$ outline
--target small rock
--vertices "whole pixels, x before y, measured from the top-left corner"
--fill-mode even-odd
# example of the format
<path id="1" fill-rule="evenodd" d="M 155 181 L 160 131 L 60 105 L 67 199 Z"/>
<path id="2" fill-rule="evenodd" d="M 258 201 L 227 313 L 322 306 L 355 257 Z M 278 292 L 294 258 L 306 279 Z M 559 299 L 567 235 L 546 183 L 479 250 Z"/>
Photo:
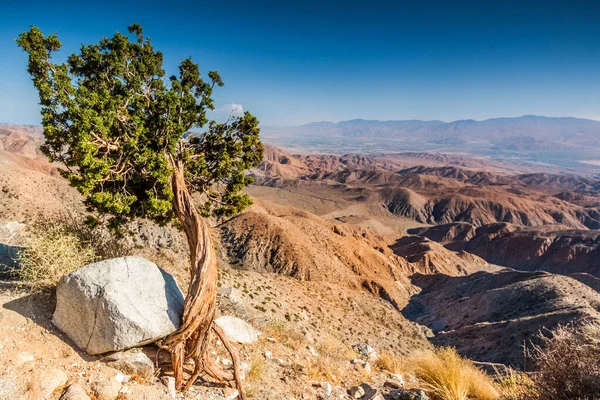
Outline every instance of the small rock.
<path id="1" fill-rule="evenodd" d="M 221 328 L 228 339 L 234 342 L 245 344 L 255 343 L 258 339 L 261 333 L 246 322 L 236 317 L 230 316 L 223 316 L 215 319 L 215 324 Z"/>
<path id="2" fill-rule="evenodd" d="M 363 369 L 366 371 L 364 372 L 370 373 L 371 371 L 371 367 L 369 363 L 365 363 L 363 366 Z"/>
<path id="3" fill-rule="evenodd" d="M 314 357 L 318 357 L 319 356 L 319 352 L 311 346 L 309 345 L 306 347 L 309 351 Z"/>
<path id="4" fill-rule="evenodd" d="M 264 357 L 269 360 L 272 360 L 273 359 L 273 355 L 271 351 L 265 351 L 264 353 Z"/>
<path id="5" fill-rule="evenodd" d="M 374 348 L 373 349 L 370 345 L 363 343 L 361 343 L 353 346 L 354 350 L 359 354 L 370 359 L 377 359 L 378 355 Z"/>
<path id="6" fill-rule="evenodd" d="M 130 395 L 132 394 L 132 392 L 129 386 L 124 385 L 119 391 L 119 394 Z"/>
<path id="7" fill-rule="evenodd" d="M 405 382 L 403 376 L 400 374 L 390 374 L 390 376 L 393 380 L 397 381 L 399 385 L 403 387 L 405 386 Z"/>
<path id="8" fill-rule="evenodd" d="M 353 359 L 355 360 L 351 360 L 351 364 L 360 365 L 365 365 L 366 363 L 366 361 L 359 359 Z"/>
<path id="9" fill-rule="evenodd" d="M 251 365 L 247 362 L 243 362 L 241 363 L 240 364 L 240 369 L 239 367 L 240 373 L 240 377 L 243 381 L 250 370 L 251 369 Z"/>
<path id="10" fill-rule="evenodd" d="M 123 372 L 130 375 L 136 376 L 143 379 L 148 380 L 152 378 L 154 374 L 154 364 L 142 351 L 126 351 L 112 354 L 104 359 L 110 361 L 108 365 Z"/>
<path id="11" fill-rule="evenodd" d="M 239 394 L 238 390 L 229 387 L 224 389 L 224 396 L 226 400 L 233 400 L 237 398 L 238 398 Z"/>
<path id="12" fill-rule="evenodd" d="M 17 359 L 17 363 L 19 364 L 23 364 L 34 360 L 35 358 L 33 354 L 25 352 L 22 352 L 18 354 Z"/>
<path id="13" fill-rule="evenodd" d="M 271 337 L 267 338 L 267 342 L 268 341 L 272 343 L 276 343 L 278 341 L 274 338 Z"/>
<path id="14" fill-rule="evenodd" d="M 332 385 L 328 382 L 322 382 L 321 385 L 324 395 L 328 397 L 331 395 L 332 391 Z"/>
<path id="15" fill-rule="evenodd" d="M 385 387 L 383 388 L 394 389 L 399 389 L 403 386 L 399 384 L 400 383 L 390 381 L 386 381 L 383 386 Z"/>
<path id="16" fill-rule="evenodd" d="M 367 384 L 361 384 L 360 386 L 364 389 L 364 394 L 362 398 L 361 396 L 361 400 L 384 400 L 384 398 L 380 392 Z"/>
<path id="17" fill-rule="evenodd" d="M 15 378 L 2 377 L 0 380 L 0 399 L 11 399 L 16 398 L 16 394 L 17 394 L 19 390 L 17 382 Z"/>
<path id="18" fill-rule="evenodd" d="M 283 359 L 279 358 L 275 358 L 276 363 L 280 365 L 284 365 L 285 363 L 285 361 Z"/>
<path id="19" fill-rule="evenodd" d="M 61 395 L 60 400 L 90 400 L 90 398 L 86 392 L 79 384 L 75 383 L 66 388 Z"/>
<path id="20" fill-rule="evenodd" d="M 123 385 L 115 380 L 111 380 L 106 382 L 97 382 L 92 385 L 92 389 L 96 399 L 99 400 L 116 400 Z"/>
<path id="21" fill-rule="evenodd" d="M 125 383 L 129 381 L 131 377 L 127 375 L 125 375 L 121 373 L 117 373 L 117 374 L 115 377 L 115 381 L 121 383 Z"/>
<path id="22" fill-rule="evenodd" d="M 232 365 L 232 361 L 226 358 L 223 358 L 222 361 L 221 361 L 224 366 L 230 366 Z"/>
<path id="23" fill-rule="evenodd" d="M 390 391 L 390 397 L 394 400 L 429 400 L 429 396 L 422 390 L 418 389 L 397 389 Z"/>
<path id="24" fill-rule="evenodd" d="M 167 376 L 162 378 L 162 382 L 167 388 L 168 393 L 171 398 L 176 398 L 177 391 L 176 393 L 175 378 L 173 377 Z"/>
<path id="25" fill-rule="evenodd" d="M 359 399 L 363 397 L 365 394 L 365 390 L 360 386 L 354 386 L 350 388 L 349 393 L 351 397 L 355 399 Z"/>
<path id="26" fill-rule="evenodd" d="M 44 398 L 49 397 L 54 391 L 60 387 L 64 386 L 68 382 L 68 377 L 65 372 L 59 369 L 54 369 L 47 372 L 43 372 L 40 380 L 39 381 L 40 388 Z"/>
<path id="27" fill-rule="evenodd" d="M 239 305 L 243 305 L 245 304 L 245 300 L 244 300 L 240 291 L 230 286 L 227 286 L 222 288 L 218 290 L 218 295 L 229 300 L 230 303 Z"/>

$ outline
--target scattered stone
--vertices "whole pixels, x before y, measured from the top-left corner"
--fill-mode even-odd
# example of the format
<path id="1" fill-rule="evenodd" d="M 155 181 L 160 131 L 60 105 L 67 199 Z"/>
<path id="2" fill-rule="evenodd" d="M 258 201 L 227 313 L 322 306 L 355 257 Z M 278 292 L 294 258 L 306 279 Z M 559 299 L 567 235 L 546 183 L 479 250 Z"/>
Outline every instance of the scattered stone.
<path id="1" fill-rule="evenodd" d="M 358 344 L 353 346 L 354 350 L 359 354 L 370 359 L 375 359 L 379 356 L 378 355 L 374 348 L 367 344 L 361 343 L 363 344 Z"/>
<path id="2" fill-rule="evenodd" d="M 313 355 L 314 357 L 318 357 L 319 356 L 319 352 L 311 346 L 309 344 L 306 348 L 308 349 L 312 356 Z"/>
<path id="3" fill-rule="evenodd" d="M 384 398 L 382 394 L 377 390 L 373 388 L 369 385 L 365 383 L 364 383 L 360 385 L 364 391 L 364 392 L 363 396 L 359 399 L 364 400 L 384 400 Z"/>
<path id="4" fill-rule="evenodd" d="M 361 386 L 354 386 L 350 388 L 349 393 L 351 397 L 355 399 L 359 399 L 363 397 L 365 395 L 365 391 L 363 387 Z"/>
<path id="5" fill-rule="evenodd" d="M 276 343 L 278 341 L 274 338 L 271 337 L 267 338 L 267 342 L 268 341 L 272 343 Z"/>
<path id="6" fill-rule="evenodd" d="M 264 357 L 269 360 L 272 360 L 273 359 L 273 355 L 271 351 L 264 351 Z"/>
<path id="7" fill-rule="evenodd" d="M 400 374 L 390 374 L 390 376 L 393 380 L 397 381 L 400 386 L 403 387 L 405 386 L 405 382 L 403 376 Z"/>
<path id="8" fill-rule="evenodd" d="M 75 383 L 67 387 L 63 392 L 59 400 L 91 400 L 85 390 L 79 384 Z"/>
<path id="9" fill-rule="evenodd" d="M 34 360 L 35 358 L 33 354 L 25 352 L 22 352 L 18 354 L 17 359 L 17 363 L 20 365 Z"/>
<path id="10" fill-rule="evenodd" d="M 123 385 L 115 380 L 111 380 L 106 382 L 97 382 L 92 385 L 92 389 L 96 399 L 99 400 L 116 400 Z"/>
<path id="11" fill-rule="evenodd" d="M 127 382 L 129 381 L 131 377 L 127 375 L 121 374 L 123 373 L 117 373 L 117 375 L 115 377 L 115 381 L 122 384 Z"/>
<path id="12" fill-rule="evenodd" d="M 324 395 L 328 397 L 331 395 L 332 391 L 332 385 L 328 382 L 322 382 L 321 385 Z"/>
<path id="13" fill-rule="evenodd" d="M 285 361 L 283 359 L 279 358 L 275 358 L 276 363 L 280 365 L 284 365 L 285 363 Z"/>
<path id="14" fill-rule="evenodd" d="M 224 366 L 230 366 L 232 365 L 232 361 L 226 358 L 223 358 L 222 361 L 221 361 Z"/>
<path id="15" fill-rule="evenodd" d="M 238 390 L 233 388 L 229 388 L 229 387 L 224 389 L 224 396 L 226 400 L 233 400 L 237 398 L 238 398 L 239 394 Z"/>
<path id="16" fill-rule="evenodd" d="M 168 274 L 151 262 L 141 257 L 121 257 L 87 265 L 63 277 L 56 288 L 57 305 L 53 318 L 53 323 L 79 346 L 89 354 L 99 354 L 112 351 L 117 351 L 152 342 L 173 332 L 180 327 L 184 299 L 183 295 L 172 276 Z"/>
<path id="17" fill-rule="evenodd" d="M 176 393 L 175 378 L 173 377 L 167 376 L 162 378 L 162 382 L 167 388 L 168 393 L 170 397 L 174 399 L 174 398 L 176 398 L 177 391 Z"/>
<path id="18" fill-rule="evenodd" d="M 16 398 L 19 390 L 18 385 L 16 379 L 12 378 L 4 377 L 0 377 L 0 399 L 11 399 Z"/>
<path id="19" fill-rule="evenodd" d="M 371 367 L 369 363 L 365 363 L 363 366 L 363 369 L 366 371 L 364 372 L 370 373 L 371 371 Z"/>
<path id="20" fill-rule="evenodd" d="M 366 363 L 366 361 L 359 359 L 353 359 L 355 360 L 351 360 L 351 364 L 360 365 L 365 365 Z"/>
<path id="21" fill-rule="evenodd" d="M 109 361 L 108 365 L 130 375 L 136 376 L 143 379 L 148 380 L 152 378 L 154 374 L 154 364 L 142 351 L 126 351 L 124 352 L 118 352 L 110 355 L 104 358 L 107 361 Z"/>
<path id="22" fill-rule="evenodd" d="M 215 324 L 221 328 L 229 340 L 243 344 L 250 344 L 256 342 L 261 333 L 246 322 L 234 316 L 223 316 L 215 319 Z"/>
<path id="23" fill-rule="evenodd" d="M 395 389 L 389 392 L 390 396 L 393 400 L 429 400 L 429 396 L 422 390 L 418 389 Z"/>
<path id="24" fill-rule="evenodd" d="M 222 288 L 218 290 L 218 295 L 229 300 L 232 304 L 243 305 L 245 304 L 245 300 L 244 300 L 240 291 L 230 286 L 227 286 Z"/>
<path id="25" fill-rule="evenodd" d="M 54 391 L 63 386 L 67 384 L 68 378 L 67 374 L 63 371 L 59 369 L 54 369 L 47 371 L 39 373 L 41 376 L 39 380 L 40 389 L 44 398 L 50 397 L 50 396 Z"/>
<path id="26" fill-rule="evenodd" d="M 398 389 L 402 388 L 402 385 L 398 384 L 400 383 L 390 381 L 386 381 L 383 386 L 385 387 L 383 388 L 394 389 Z"/>
<path id="27" fill-rule="evenodd" d="M 240 363 L 240 369 L 239 367 L 240 373 L 240 378 L 244 381 L 247 374 L 250 370 L 251 369 L 251 365 L 247 362 L 244 362 Z"/>

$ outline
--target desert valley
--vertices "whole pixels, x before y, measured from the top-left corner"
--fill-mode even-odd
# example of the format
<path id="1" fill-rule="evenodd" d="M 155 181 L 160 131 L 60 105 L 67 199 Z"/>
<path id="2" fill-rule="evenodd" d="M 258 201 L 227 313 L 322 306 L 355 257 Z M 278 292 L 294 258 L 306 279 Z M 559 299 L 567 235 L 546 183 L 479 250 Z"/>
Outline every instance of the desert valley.
<path id="1" fill-rule="evenodd" d="M 412 150 L 346 152 L 346 143 L 321 154 L 309 146 L 288 150 L 265 143 L 264 161 L 248 172 L 255 182 L 245 189 L 255 204 L 232 218 L 210 219 L 211 231 L 216 239 L 219 268 L 218 314 L 241 318 L 263 334 L 247 344 L 237 344 L 249 398 L 263 399 L 363 398 L 370 399 L 438 398 L 412 369 L 417 354 L 448 346 L 497 379 L 496 394 L 476 398 L 510 398 L 504 371 L 532 371 L 527 350 L 540 343 L 539 334 L 566 324 L 600 323 L 600 169 L 591 163 L 561 167 L 561 163 L 533 162 L 527 156 L 511 160 L 477 153 Z M 43 139 L 40 127 L 4 124 L 0 125 L 0 225 L 2 276 L 0 295 L 0 347 L 4 361 L 0 373 L 0 399 L 36 398 L 67 399 L 61 388 L 75 385 L 95 399 L 160 399 L 165 398 L 232 399 L 239 395 L 227 387 L 197 384 L 184 394 L 172 392 L 168 383 L 161 383 L 170 368 L 167 355 L 149 344 L 141 349 L 152 361 L 149 366 L 138 360 L 135 368 L 118 358 L 86 354 L 51 322 L 57 296 L 47 292 L 30 292 L 14 280 L 15 256 L 27 244 L 34 226 L 80 220 L 87 214 L 80 195 L 37 150 Z M 146 257 L 172 275 L 184 292 L 189 284 L 185 238 L 177 228 L 143 221 L 128 226 L 129 232 L 118 244 L 124 255 Z M 232 364 L 225 353 L 214 354 L 225 369 Z M 570 151 L 582 144 L 571 134 Z M 272 141 L 283 147 L 287 133 Z M 595 156 L 589 145 L 587 158 Z"/>

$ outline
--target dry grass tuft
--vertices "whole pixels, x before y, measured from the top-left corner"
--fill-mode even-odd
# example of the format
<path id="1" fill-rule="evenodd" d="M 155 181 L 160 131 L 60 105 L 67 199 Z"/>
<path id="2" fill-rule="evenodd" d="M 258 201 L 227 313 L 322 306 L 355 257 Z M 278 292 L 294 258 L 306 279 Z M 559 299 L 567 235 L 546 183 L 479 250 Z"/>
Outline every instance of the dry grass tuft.
<path id="1" fill-rule="evenodd" d="M 502 395 L 502 400 L 518 400 L 534 399 L 539 398 L 534 386 L 534 381 L 526 374 L 509 368 L 506 373 L 505 373 L 497 380 L 499 389 Z"/>
<path id="2" fill-rule="evenodd" d="M 499 398 L 499 394 L 489 376 L 477 368 L 468 360 L 463 358 L 452 348 L 440 348 L 433 351 L 421 352 L 411 357 L 409 365 L 413 368 L 413 372 L 423 387 L 434 400 L 465 400 L 469 399 L 494 400 Z"/>
<path id="3" fill-rule="evenodd" d="M 297 329 L 284 321 L 276 320 L 271 320 L 262 329 L 263 333 L 262 338 L 266 340 L 268 338 L 273 338 L 284 345 L 293 349 L 296 350 L 300 349 L 306 342 L 305 336 Z"/>
<path id="4" fill-rule="evenodd" d="M 29 286 L 34 291 L 49 289 L 55 286 L 63 275 L 67 274 L 85 265 L 95 261 L 96 257 L 92 247 L 82 242 L 80 237 L 61 224 L 50 224 L 42 223 L 35 226 L 31 229 L 27 247 L 20 251 L 17 257 L 18 267 L 13 270 L 16 277 Z"/>
<path id="5" fill-rule="evenodd" d="M 534 345 L 528 354 L 534 362 L 536 373 L 532 376 L 540 399 L 597 399 L 600 393 L 600 324 L 596 321 L 578 326 L 560 326 L 552 331 L 548 335 L 538 334 L 541 345 Z"/>
<path id="6" fill-rule="evenodd" d="M 257 396 L 260 393 L 261 383 L 265 376 L 267 369 L 267 365 L 265 360 L 263 356 L 259 353 L 255 353 L 251 360 L 250 367 L 245 377 L 244 381 L 245 391 L 248 397 L 253 398 Z"/>
<path id="7" fill-rule="evenodd" d="M 402 363 L 391 353 L 383 351 L 379 356 L 375 363 L 376 367 L 382 370 L 388 371 L 394 374 L 401 373 L 402 369 Z"/>
<path id="8" fill-rule="evenodd" d="M 316 344 L 316 349 L 320 354 L 342 360 L 351 360 L 355 358 L 356 354 L 352 348 L 329 334 L 320 341 Z"/>
<path id="9" fill-rule="evenodd" d="M 116 238 L 103 226 L 90 227 L 81 218 L 69 216 L 62 216 L 57 219 L 47 220 L 41 220 L 31 227 L 27 236 L 27 246 L 18 253 L 17 260 L 18 266 L 12 271 L 15 276 L 34 291 L 50 289 L 56 285 L 62 276 L 95 261 L 123 256 L 128 254 L 132 249 L 123 242 Z"/>

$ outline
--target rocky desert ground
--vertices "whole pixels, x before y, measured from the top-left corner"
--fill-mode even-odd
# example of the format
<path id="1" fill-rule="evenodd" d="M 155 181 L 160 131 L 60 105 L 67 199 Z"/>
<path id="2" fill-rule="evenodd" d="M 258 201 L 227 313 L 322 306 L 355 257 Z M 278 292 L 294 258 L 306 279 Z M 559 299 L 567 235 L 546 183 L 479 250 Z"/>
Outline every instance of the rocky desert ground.
<path id="1" fill-rule="evenodd" d="M 600 234 L 600 182 L 594 176 L 556 174 L 512 164 L 453 154 L 403 153 L 374 156 L 355 155 L 294 155 L 277 147 L 267 146 L 263 163 L 250 173 L 255 183 L 246 189 L 255 204 L 231 219 L 210 221 L 219 249 L 219 315 L 238 317 L 262 333 L 253 343 L 237 344 L 249 398 L 263 399 L 361 398 L 366 399 L 424 398 L 423 386 L 410 370 L 411 355 L 438 346 L 454 346 L 460 354 L 478 363 L 527 370 L 523 349 L 539 331 L 565 324 L 600 321 Z M 235 399 L 236 390 L 206 381 L 184 394 L 174 394 L 169 386 L 170 366 L 167 354 L 150 345 L 115 356 L 86 354 L 51 322 L 56 303 L 55 293 L 33 293 L 12 279 L 8 270 L 17 251 L 28 243 L 29 228 L 39 222 L 86 214 L 81 197 L 36 150 L 42 138 L 38 127 L 0 125 L 0 231 L 2 274 L 0 295 L 0 399 L 162 399 L 166 398 Z M 172 275 L 184 292 L 188 285 L 186 246 L 178 229 L 142 223 L 135 225 L 125 240 L 130 255 L 145 257 Z M 215 357 L 225 369 L 232 363 L 222 346 L 215 345 Z M 381 361 L 381 354 L 402 362 L 395 369 Z M 415 391 L 401 394 L 401 387 Z"/>

